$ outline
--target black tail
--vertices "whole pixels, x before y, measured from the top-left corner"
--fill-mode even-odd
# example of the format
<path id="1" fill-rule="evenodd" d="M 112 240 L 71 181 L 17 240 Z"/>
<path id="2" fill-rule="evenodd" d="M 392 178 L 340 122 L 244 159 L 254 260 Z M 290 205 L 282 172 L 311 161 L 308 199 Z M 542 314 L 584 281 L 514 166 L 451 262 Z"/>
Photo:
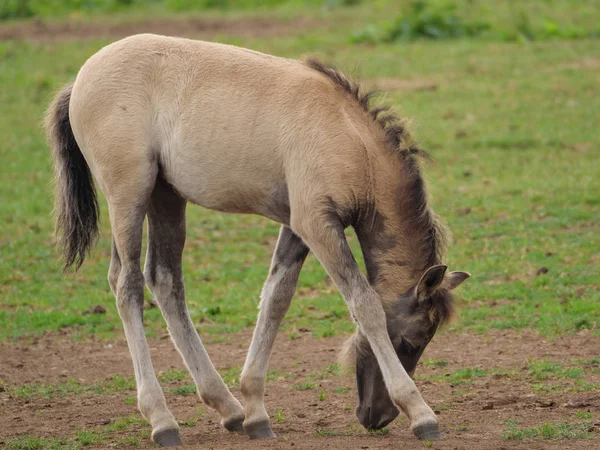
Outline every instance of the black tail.
<path id="1" fill-rule="evenodd" d="M 64 87 L 54 100 L 48 110 L 46 120 L 46 129 L 51 143 L 54 163 L 56 183 L 55 202 L 55 233 L 65 261 L 64 270 L 75 264 L 75 271 L 80 267 L 95 242 L 98 233 L 99 207 L 91 173 L 74 137 L 69 118 L 69 106 L 73 84 Z"/>

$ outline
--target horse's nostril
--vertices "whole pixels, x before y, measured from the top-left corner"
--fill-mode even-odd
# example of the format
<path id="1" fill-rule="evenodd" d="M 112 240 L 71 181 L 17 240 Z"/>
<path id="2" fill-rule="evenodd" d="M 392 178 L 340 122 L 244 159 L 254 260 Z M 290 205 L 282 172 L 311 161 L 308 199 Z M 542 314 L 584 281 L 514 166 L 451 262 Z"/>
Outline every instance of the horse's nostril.
<path id="1" fill-rule="evenodd" d="M 366 407 L 358 406 L 355 412 L 356 416 L 363 427 L 367 428 L 371 428 L 373 427 L 371 415 L 371 409 L 370 407 Z"/>

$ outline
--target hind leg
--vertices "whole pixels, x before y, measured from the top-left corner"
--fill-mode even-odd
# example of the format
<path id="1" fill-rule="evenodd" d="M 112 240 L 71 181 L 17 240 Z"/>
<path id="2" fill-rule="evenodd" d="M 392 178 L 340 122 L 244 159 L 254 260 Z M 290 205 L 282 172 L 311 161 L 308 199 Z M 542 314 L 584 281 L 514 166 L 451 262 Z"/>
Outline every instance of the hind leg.
<path id="1" fill-rule="evenodd" d="M 149 241 L 144 273 L 146 283 L 154 295 L 165 319 L 171 336 L 193 377 L 200 397 L 205 403 L 219 412 L 222 417 L 222 425 L 230 431 L 242 431 L 242 423 L 244 419 L 244 412 L 241 405 L 230 392 L 211 362 L 191 319 L 186 305 L 181 261 L 185 240 L 185 212 L 186 202 L 164 181 L 159 178 L 153 191 L 148 212 L 149 228 Z"/>
<path id="2" fill-rule="evenodd" d="M 152 426 L 152 440 L 163 446 L 173 446 L 181 444 L 177 422 L 167 407 L 165 398 L 155 374 L 143 326 L 144 279 L 140 267 L 143 222 L 147 207 L 149 197 L 156 174 L 149 170 L 148 176 L 135 177 L 139 182 L 126 185 L 110 184 L 105 191 L 108 200 L 113 239 L 112 257 L 109 274 L 109 282 L 117 300 L 117 304 L 133 363 L 138 393 L 138 406 L 140 411 Z"/>

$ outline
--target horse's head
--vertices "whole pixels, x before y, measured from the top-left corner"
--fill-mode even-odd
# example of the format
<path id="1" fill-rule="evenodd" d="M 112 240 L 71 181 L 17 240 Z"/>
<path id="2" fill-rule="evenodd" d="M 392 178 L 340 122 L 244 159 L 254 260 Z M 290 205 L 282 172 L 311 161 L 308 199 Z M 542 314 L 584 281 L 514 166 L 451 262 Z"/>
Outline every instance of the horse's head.
<path id="1" fill-rule="evenodd" d="M 406 291 L 387 311 L 387 326 L 389 335 L 397 355 L 404 368 L 411 377 L 423 352 L 435 333 L 438 327 L 450 318 L 452 311 L 452 296 L 449 292 L 458 286 L 471 275 L 465 272 L 446 272 L 447 266 L 437 265 L 428 269 L 422 276 L 417 284 Z M 366 339 L 357 333 L 350 342 L 350 350 L 355 353 L 355 360 L 359 402 L 356 414 L 361 424 L 367 429 L 380 429 L 390 423 L 399 413 L 388 393 L 377 360 Z"/>

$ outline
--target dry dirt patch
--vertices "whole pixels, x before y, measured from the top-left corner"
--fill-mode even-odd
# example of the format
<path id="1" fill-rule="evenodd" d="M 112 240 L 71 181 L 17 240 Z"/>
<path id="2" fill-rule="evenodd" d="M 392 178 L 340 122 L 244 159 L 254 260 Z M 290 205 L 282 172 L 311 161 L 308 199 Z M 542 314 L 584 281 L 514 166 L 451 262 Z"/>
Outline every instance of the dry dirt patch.
<path id="1" fill-rule="evenodd" d="M 119 22 L 85 22 L 71 21 L 54 23 L 41 20 L 37 20 L 14 24 L 0 24 L 0 40 L 16 39 L 34 41 L 51 41 L 90 38 L 111 38 L 116 39 L 139 33 L 151 33 L 178 36 L 191 36 L 209 38 L 219 35 L 250 37 L 268 37 L 284 35 L 288 35 L 296 30 L 310 29 L 325 26 L 323 22 L 307 18 L 298 18 L 287 21 L 282 21 L 272 18 L 251 18 L 235 19 L 213 18 L 171 18 L 169 19 L 143 20 Z"/>
<path id="2" fill-rule="evenodd" d="M 536 427 L 546 423 L 574 423 L 576 412 L 591 414 L 591 422 L 600 422 L 600 391 L 536 391 L 525 367 L 534 359 L 568 363 L 597 357 L 600 339 L 587 333 L 549 341 L 532 332 L 495 332 L 484 335 L 464 335 L 448 333 L 437 337 L 427 350 L 418 372 L 418 384 L 424 397 L 439 415 L 445 438 L 432 444 L 433 449 L 489 449 L 493 448 L 560 449 L 596 449 L 600 447 L 599 425 L 591 425 L 590 439 L 536 440 L 503 440 L 507 421 L 514 420 L 524 427 Z M 308 333 L 301 333 L 299 338 L 291 341 L 282 335 L 277 342 L 271 365 L 278 375 L 268 385 L 267 407 L 274 419 L 273 427 L 280 439 L 267 442 L 248 441 L 245 436 L 228 434 L 220 427 L 218 414 L 206 408 L 200 413 L 201 404 L 195 395 L 179 395 L 171 391 L 167 393 L 167 400 L 177 418 L 185 421 L 193 418 L 194 424 L 181 427 L 186 448 L 238 448 L 246 450 L 265 448 L 351 449 L 424 448 L 410 433 L 406 420 L 395 421 L 386 435 L 369 435 L 360 428 L 353 412 L 357 400 L 353 377 L 328 372 L 328 365 L 335 363 L 342 338 L 315 339 Z M 106 395 L 70 395 L 60 398 L 30 398 L 11 395 L 9 387 L 26 383 L 59 384 L 71 379 L 84 384 L 96 383 L 116 374 L 131 376 L 132 369 L 125 341 L 74 343 L 48 336 L 32 344 L 4 344 L 0 346 L 0 379 L 8 389 L 0 395 L 0 442 L 25 434 L 53 437 L 70 437 L 82 429 L 99 429 L 121 418 L 137 414 L 135 406 L 130 403 L 136 392 L 130 390 Z M 223 343 L 208 344 L 207 348 L 217 367 L 223 370 L 242 365 L 250 337 L 250 333 L 242 333 Z M 167 338 L 149 342 L 156 371 L 183 368 L 179 355 Z M 466 384 L 454 385 L 445 378 L 466 367 L 486 371 L 488 376 L 472 379 Z M 146 426 L 136 425 L 134 430 L 109 432 L 109 440 L 96 448 L 116 443 L 128 433 L 137 433 Z M 585 376 L 585 382 L 600 382 L 600 375 Z M 151 446 L 147 437 L 141 437 L 141 444 Z M 240 399 L 239 386 L 232 391 Z"/>

